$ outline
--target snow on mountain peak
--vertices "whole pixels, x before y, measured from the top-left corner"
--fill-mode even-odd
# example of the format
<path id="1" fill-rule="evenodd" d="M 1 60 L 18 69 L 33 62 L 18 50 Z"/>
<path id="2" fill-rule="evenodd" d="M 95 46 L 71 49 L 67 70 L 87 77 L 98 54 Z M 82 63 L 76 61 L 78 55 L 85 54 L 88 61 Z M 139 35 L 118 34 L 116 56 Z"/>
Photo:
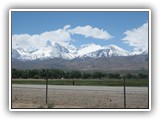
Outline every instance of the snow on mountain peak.
<path id="1" fill-rule="evenodd" d="M 88 45 L 84 45 L 79 48 L 81 49 L 78 49 L 78 56 L 80 57 L 84 55 L 85 54 L 99 50 L 103 48 L 102 46 L 94 44 L 86 44 Z"/>
<path id="2" fill-rule="evenodd" d="M 31 51 L 26 49 L 20 48 L 13 48 L 12 51 L 12 57 L 17 59 L 24 60 L 29 60 L 42 59 L 57 58 L 70 59 L 68 60 L 78 57 L 90 57 L 94 58 L 103 57 L 122 56 L 137 55 L 142 54 L 146 54 L 148 53 L 146 50 L 138 49 L 132 52 L 131 53 L 115 45 L 102 46 L 94 44 L 89 44 L 83 45 L 79 48 L 74 47 L 76 46 L 70 45 L 64 45 L 50 41 L 49 39 L 44 46 L 45 47 L 39 48 L 41 49 L 31 50 Z"/>
<path id="3" fill-rule="evenodd" d="M 129 54 L 132 55 L 136 55 L 143 54 L 147 54 L 148 52 L 148 50 L 140 48 L 139 49 L 135 49 Z"/>
<path id="4" fill-rule="evenodd" d="M 40 49 L 33 53 L 32 54 L 33 58 L 35 59 L 39 58 L 39 59 L 54 58 L 58 58 L 71 59 L 74 57 L 71 55 L 70 54 L 68 50 L 68 49 L 61 45 L 57 43 L 52 43 L 48 41 L 47 40 L 46 46 Z"/>
<path id="5" fill-rule="evenodd" d="M 107 48 L 111 50 L 110 52 L 113 52 L 114 56 L 128 56 L 129 54 L 129 52 L 128 51 L 121 48 L 115 45 L 109 45 Z"/>
<path id="6" fill-rule="evenodd" d="M 87 54 L 84 55 L 84 57 L 91 57 L 96 58 L 101 57 L 105 57 L 120 56 L 128 56 L 129 54 L 129 52 L 123 49 L 118 47 L 119 46 L 113 45 L 108 45 L 110 46 L 101 47 L 103 48 L 93 52 L 91 52 Z"/>

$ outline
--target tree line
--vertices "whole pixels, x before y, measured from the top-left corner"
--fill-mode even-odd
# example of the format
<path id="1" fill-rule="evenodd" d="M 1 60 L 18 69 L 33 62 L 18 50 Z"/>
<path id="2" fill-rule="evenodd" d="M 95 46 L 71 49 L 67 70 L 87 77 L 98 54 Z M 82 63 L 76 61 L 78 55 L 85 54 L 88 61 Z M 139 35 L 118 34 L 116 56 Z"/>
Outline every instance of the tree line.
<path id="1" fill-rule="evenodd" d="M 18 70 L 13 68 L 12 71 L 12 76 L 13 80 L 15 78 L 21 78 L 25 79 L 29 78 L 38 79 L 46 79 L 44 78 L 53 79 L 107 79 L 105 78 L 112 79 L 122 79 L 120 78 L 125 77 L 127 79 L 148 79 L 148 74 L 140 73 L 136 75 L 134 74 L 128 73 L 124 75 L 122 75 L 118 73 L 108 73 L 96 71 L 94 72 L 89 72 L 75 71 L 77 70 L 71 71 L 56 70 L 50 69 L 41 69 L 25 70 Z"/>

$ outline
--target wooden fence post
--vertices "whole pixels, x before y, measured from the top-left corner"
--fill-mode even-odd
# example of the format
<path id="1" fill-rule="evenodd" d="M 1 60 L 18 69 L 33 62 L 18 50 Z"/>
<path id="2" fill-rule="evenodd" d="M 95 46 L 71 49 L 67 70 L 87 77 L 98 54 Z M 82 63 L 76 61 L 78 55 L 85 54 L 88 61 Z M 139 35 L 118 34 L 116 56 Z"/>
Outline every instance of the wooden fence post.
<path id="1" fill-rule="evenodd" d="M 46 74 L 46 104 L 48 104 L 48 77 L 47 70 L 45 70 Z"/>
<path id="2" fill-rule="evenodd" d="M 125 76 L 123 79 L 124 92 L 124 108 L 126 108 L 126 85 Z"/>

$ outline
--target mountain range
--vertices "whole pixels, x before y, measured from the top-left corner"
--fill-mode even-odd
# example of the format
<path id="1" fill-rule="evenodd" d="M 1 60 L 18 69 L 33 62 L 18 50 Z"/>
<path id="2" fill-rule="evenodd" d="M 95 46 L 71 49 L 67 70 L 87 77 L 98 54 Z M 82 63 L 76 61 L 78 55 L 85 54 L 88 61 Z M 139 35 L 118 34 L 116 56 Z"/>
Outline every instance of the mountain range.
<path id="1" fill-rule="evenodd" d="M 28 60 L 34 60 L 38 59 L 42 60 L 47 59 L 60 58 L 68 60 L 71 60 L 77 58 L 82 58 L 86 57 L 95 58 L 105 57 L 120 56 L 125 56 L 142 55 L 149 53 L 145 50 L 139 49 L 138 51 L 128 52 L 128 51 L 121 48 L 115 45 L 102 46 L 94 44 L 90 44 L 84 45 L 79 48 L 76 48 L 70 45 L 66 46 L 56 43 L 52 42 L 48 40 L 44 46 L 44 47 L 37 49 L 33 50 L 29 49 L 29 50 L 21 48 L 13 48 L 12 51 L 12 58 L 25 61 Z"/>
<path id="2" fill-rule="evenodd" d="M 136 51 L 130 52 L 119 47 L 115 45 L 102 46 L 94 44 L 90 44 L 84 45 L 79 48 L 75 48 L 74 46 L 70 45 L 65 46 L 60 44 L 47 41 L 45 45 L 41 48 L 37 49 L 29 49 L 29 50 L 22 48 L 12 48 L 12 68 L 21 69 L 39 69 L 43 68 L 48 69 L 53 69 L 74 70 L 80 70 L 84 71 L 89 70 L 100 70 L 104 71 L 109 70 L 148 70 L 148 52 L 145 50 L 140 49 Z"/>

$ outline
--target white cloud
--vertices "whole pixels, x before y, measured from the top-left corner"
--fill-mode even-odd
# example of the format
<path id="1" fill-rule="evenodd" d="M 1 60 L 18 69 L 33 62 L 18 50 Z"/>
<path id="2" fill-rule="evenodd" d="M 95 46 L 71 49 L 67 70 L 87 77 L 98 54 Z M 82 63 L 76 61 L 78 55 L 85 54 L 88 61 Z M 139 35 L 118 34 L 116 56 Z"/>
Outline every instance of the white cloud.
<path id="1" fill-rule="evenodd" d="M 19 47 L 26 48 L 32 45 L 33 44 L 35 43 L 32 43 L 36 41 L 30 42 L 30 38 L 36 38 L 35 37 L 35 35 L 32 37 L 28 34 L 18 34 L 20 35 L 14 34 L 16 35 L 12 35 L 12 47 L 15 48 Z"/>
<path id="2" fill-rule="evenodd" d="M 17 35 L 12 35 L 12 47 L 15 48 L 22 47 L 20 48 L 30 49 L 35 48 L 33 49 L 38 49 L 46 45 L 46 43 L 49 39 L 52 42 L 60 43 L 61 44 L 65 46 L 65 45 L 70 44 L 68 43 L 72 40 L 69 33 L 65 30 L 70 26 L 66 26 L 65 29 L 59 29 L 54 31 L 44 32 L 38 35 L 21 34 Z"/>
<path id="3" fill-rule="evenodd" d="M 70 25 L 65 25 L 63 29 L 65 30 L 71 27 Z"/>
<path id="4" fill-rule="evenodd" d="M 70 42 L 71 38 L 70 35 L 66 30 L 62 29 L 57 29 L 59 30 L 53 31 L 45 32 L 41 34 L 40 35 L 41 40 L 49 40 L 59 43 L 66 43 Z"/>
<path id="5" fill-rule="evenodd" d="M 112 37 L 108 32 L 103 30 L 104 29 L 99 29 L 95 27 L 94 29 L 92 26 L 88 25 L 87 26 L 81 27 L 82 26 L 77 26 L 77 27 L 73 29 L 70 29 L 67 31 L 73 34 L 77 34 L 84 35 L 86 37 L 92 37 L 96 39 L 108 40 L 109 38 L 113 38 Z"/>
<path id="6" fill-rule="evenodd" d="M 134 50 L 139 49 L 149 50 L 148 49 L 148 23 L 146 23 L 144 24 L 138 28 L 135 28 L 131 30 L 127 30 L 126 32 L 123 33 L 126 35 L 122 40 L 124 41 L 124 43 L 129 44 L 129 46 L 133 46 L 134 48 Z"/>
<path id="7" fill-rule="evenodd" d="M 72 26 L 68 25 L 66 25 L 61 29 L 60 29 L 52 31 L 47 31 L 40 34 L 28 35 L 30 34 L 18 34 L 12 35 L 12 48 L 22 48 L 26 49 L 31 50 L 39 49 L 45 46 L 48 40 L 49 40 L 53 43 L 58 43 L 64 46 L 68 46 L 71 42 L 71 41 L 75 41 L 71 38 L 71 34 L 80 34 L 85 36 L 86 37 L 92 37 L 96 39 L 101 39 L 106 40 L 112 37 L 105 31 L 101 29 L 101 30 L 97 28 L 93 28 L 93 27 L 88 25 L 88 26 L 81 27 L 79 26 L 73 29 L 68 29 Z"/>

